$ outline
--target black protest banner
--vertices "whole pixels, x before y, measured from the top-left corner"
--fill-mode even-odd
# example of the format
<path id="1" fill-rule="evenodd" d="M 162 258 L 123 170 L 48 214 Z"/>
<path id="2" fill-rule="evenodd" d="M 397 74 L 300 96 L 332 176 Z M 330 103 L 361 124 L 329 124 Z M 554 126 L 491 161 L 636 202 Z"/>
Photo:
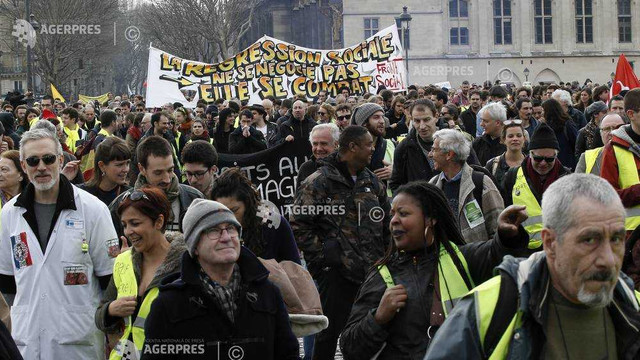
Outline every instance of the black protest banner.
<path id="1" fill-rule="evenodd" d="M 240 167 L 246 174 L 249 179 L 257 188 L 262 198 L 275 204 L 282 214 L 286 214 L 286 207 L 292 205 L 296 190 L 296 179 L 301 165 L 311 157 L 311 148 L 307 139 L 302 139 L 291 142 L 285 142 L 276 146 L 257 153 L 240 155 L 232 154 L 219 154 L 218 166 L 220 173 L 231 167 Z"/>

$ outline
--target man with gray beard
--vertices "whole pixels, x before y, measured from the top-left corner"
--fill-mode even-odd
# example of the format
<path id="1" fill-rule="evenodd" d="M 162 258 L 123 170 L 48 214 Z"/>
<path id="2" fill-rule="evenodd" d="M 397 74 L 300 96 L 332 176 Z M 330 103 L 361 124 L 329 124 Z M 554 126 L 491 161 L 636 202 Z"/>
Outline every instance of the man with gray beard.
<path id="1" fill-rule="evenodd" d="M 504 359 L 508 357 L 514 359 L 636 359 L 640 357 L 640 314 L 639 293 L 634 291 L 632 280 L 621 271 L 625 249 L 625 210 L 615 190 L 605 179 L 589 174 L 572 174 L 559 179 L 548 188 L 542 202 L 542 235 L 543 250 L 526 259 L 517 259 L 507 256 L 499 268 L 499 275 L 475 288 L 458 303 L 432 341 L 425 359 L 444 359 L 455 358 L 474 359 L 487 358 Z"/>

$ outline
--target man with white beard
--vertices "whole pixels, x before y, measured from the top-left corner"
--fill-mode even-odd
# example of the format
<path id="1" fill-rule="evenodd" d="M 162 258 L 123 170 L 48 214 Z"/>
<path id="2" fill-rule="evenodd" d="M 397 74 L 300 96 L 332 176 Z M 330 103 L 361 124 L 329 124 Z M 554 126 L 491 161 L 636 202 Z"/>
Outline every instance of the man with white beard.
<path id="1" fill-rule="evenodd" d="M 625 209 L 614 188 L 605 179 L 589 174 L 572 174 L 559 179 L 549 186 L 542 201 L 542 240 L 544 250 L 531 255 L 528 259 L 517 259 L 507 256 L 497 269 L 500 274 L 477 287 L 456 304 L 455 308 L 433 338 L 425 359 L 507 359 L 597 359 L 638 359 L 640 355 L 638 344 L 638 325 L 640 321 L 640 293 L 634 290 L 633 281 L 621 271 L 625 249 Z"/>
<path id="2" fill-rule="evenodd" d="M 21 166 L 30 181 L 22 193 L 3 206 L 0 217 L 2 225 L 0 236 L 0 291 L 16 295 L 11 312 L 12 335 L 24 359 L 96 359 L 104 356 L 104 335 L 94 324 L 95 309 L 99 305 L 101 290 L 106 288 L 112 273 L 113 261 L 120 248 L 107 206 L 90 194 L 72 185 L 61 173 L 63 158 L 61 145 L 55 134 L 43 129 L 34 129 L 23 134 L 20 149 Z"/>

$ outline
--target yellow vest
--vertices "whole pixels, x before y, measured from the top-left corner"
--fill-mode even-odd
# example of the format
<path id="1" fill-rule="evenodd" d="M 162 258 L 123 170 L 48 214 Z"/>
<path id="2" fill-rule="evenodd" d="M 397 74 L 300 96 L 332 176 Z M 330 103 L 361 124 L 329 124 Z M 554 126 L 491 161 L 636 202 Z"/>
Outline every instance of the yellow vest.
<path id="1" fill-rule="evenodd" d="M 619 185 L 621 189 L 625 189 L 640 183 L 640 181 L 633 153 L 625 149 L 618 146 L 613 146 L 618 166 L 619 176 Z M 640 224 L 640 205 L 639 205 L 626 209 L 625 230 L 629 231 L 634 231 Z"/>
<path id="2" fill-rule="evenodd" d="M 445 318 L 458 301 L 469 292 L 467 285 L 454 263 L 450 255 L 446 250 L 442 244 L 439 249 L 438 271 L 439 289 Z M 393 279 L 387 266 L 381 265 L 378 270 L 385 283 L 388 288 L 395 286 Z M 455 244 L 450 243 L 463 266 L 467 277 L 473 286 L 473 281 L 469 273 L 466 260 Z"/>
<path id="3" fill-rule="evenodd" d="M 114 135 L 108 133 L 105 129 L 100 129 L 100 132 L 99 130 L 98 135 L 104 135 L 105 137 L 109 137 Z"/>
<path id="4" fill-rule="evenodd" d="M 522 224 L 530 237 L 528 248 L 531 249 L 538 249 L 542 244 L 542 242 L 540 233 L 543 228 L 542 221 L 542 210 L 540 205 L 528 185 L 523 171 L 522 167 L 519 167 L 517 173 L 516 180 L 512 190 L 512 199 L 514 205 L 525 205 L 529 218 Z"/>
<path id="5" fill-rule="evenodd" d="M 470 292 L 474 297 L 476 312 L 476 324 L 478 333 L 480 337 L 481 346 L 484 350 L 484 342 L 491 323 L 498 301 L 500 294 L 501 276 L 497 275 L 484 283 L 475 288 Z M 489 360 L 499 360 L 506 359 L 509 353 L 509 348 L 517 330 L 521 328 L 523 323 L 522 318 L 524 313 L 518 309 L 493 351 L 488 357 Z M 632 300 L 640 302 L 640 293 L 629 288 L 622 282 L 626 295 Z"/>
<path id="6" fill-rule="evenodd" d="M 124 318 L 125 326 L 124 333 L 116 346 L 112 351 L 109 358 L 111 360 L 120 360 L 126 351 L 134 351 L 130 347 L 129 337 L 133 337 L 133 343 L 138 354 L 142 349 L 145 340 L 144 327 L 145 321 L 150 311 L 152 302 L 157 298 L 159 291 L 158 286 L 151 289 L 147 289 L 145 296 L 136 318 L 132 323 L 131 317 Z M 114 263 L 113 279 L 117 289 L 117 297 L 120 298 L 130 296 L 138 297 L 138 286 L 133 268 L 131 249 L 119 254 Z"/>
<path id="7" fill-rule="evenodd" d="M 597 147 L 599 148 L 592 149 L 585 151 L 585 162 L 586 166 L 585 173 L 590 174 L 588 173 L 592 173 L 592 171 L 595 165 L 597 158 L 600 154 L 602 151 L 603 147 Z M 601 174 L 592 174 L 598 176 Z"/>
<path id="8" fill-rule="evenodd" d="M 79 131 L 78 133 L 79 128 L 76 124 L 76 129 L 72 130 L 66 127 L 63 127 L 63 129 L 66 135 L 67 135 L 66 144 L 72 153 L 75 153 L 76 149 L 76 142 L 80 140 Z"/>

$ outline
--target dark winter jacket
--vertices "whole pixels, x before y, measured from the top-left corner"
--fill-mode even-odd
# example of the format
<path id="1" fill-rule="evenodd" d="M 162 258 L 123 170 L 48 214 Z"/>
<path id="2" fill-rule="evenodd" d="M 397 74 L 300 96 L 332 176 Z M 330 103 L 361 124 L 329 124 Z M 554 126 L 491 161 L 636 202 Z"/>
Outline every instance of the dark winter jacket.
<path id="1" fill-rule="evenodd" d="M 472 146 L 477 156 L 479 161 L 483 166 L 491 159 L 502 154 L 506 151 L 506 146 L 500 142 L 499 138 L 495 139 L 491 139 L 490 135 L 484 134 L 481 136 L 476 138 L 473 142 Z"/>
<path id="2" fill-rule="evenodd" d="M 278 127 L 275 123 L 268 121 L 264 120 L 267 126 L 267 132 L 265 140 L 268 148 L 275 146 L 277 142 L 276 142 L 278 131 Z"/>
<path id="3" fill-rule="evenodd" d="M 598 126 L 594 121 L 590 121 L 586 126 L 579 130 L 576 142 L 575 149 L 575 155 L 576 159 L 579 159 L 581 154 L 588 150 L 604 146 L 601 139 L 600 130 Z"/>
<path id="4" fill-rule="evenodd" d="M 319 165 L 315 157 L 316 156 L 312 156 L 310 160 L 308 160 L 301 165 L 296 179 L 296 188 L 299 189 L 303 181 L 312 174 L 319 168 Z"/>
<path id="5" fill-rule="evenodd" d="M 583 112 L 571 106 L 570 105 L 568 112 L 568 113 L 574 122 L 574 124 L 578 130 L 584 128 L 582 127 L 586 126 L 587 122 L 586 118 Z"/>
<path id="6" fill-rule="evenodd" d="M 417 134 L 415 130 L 412 130 L 406 139 L 399 143 L 395 150 L 392 173 L 389 183 L 390 189 L 394 192 L 402 185 L 412 181 L 421 180 L 429 181 L 438 171 L 434 170 L 418 144 Z"/>
<path id="7" fill-rule="evenodd" d="M 404 252 L 397 252 L 387 265 L 395 284 L 402 284 L 407 291 L 408 297 L 405 307 L 388 323 L 384 325 L 377 324 L 374 319 L 375 312 L 386 289 L 386 284 L 377 270 L 370 271 L 357 296 L 340 341 L 342 352 L 346 359 L 355 360 L 359 359 L 368 360 L 386 343 L 385 347 L 377 360 L 391 359 L 395 360 L 422 359 L 430 343 L 430 339 L 437 330 L 437 325 L 430 329 L 430 314 L 434 296 L 435 280 L 434 276 L 437 264 L 437 252 L 434 245 L 424 251 L 415 252 L 411 254 Z M 517 237 L 509 239 L 501 239 L 497 232 L 493 240 L 478 242 L 461 246 L 459 248 L 467 263 L 474 284 L 478 285 L 491 277 L 495 266 L 499 265 L 505 255 L 527 256 L 529 252 L 526 248 L 529 238 L 524 228 L 520 227 L 520 231 Z"/>
<path id="8" fill-rule="evenodd" d="M 371 171 L 365 168 L 357 176 L 355 183 L 349 173 L 345 162 L 340 161 L 338 153 L 334 153 L 318 161 L 321 167 L 304 182 L 296 194 L 294 206 L 305 211 L 294 211 L 290 217 L 293 231 L 299 247 L 303 252 L 310 273 L 315 276 L 324 269 L 335 267 L 339 269 L 343 277 L 356 283 L 362 283 L 368 269 L 383 256 L 389 241 L 390 206 L 384 186 Z M 315 211 L 308 211 L 313 206 Z M 381 209 L 380 214 L 375 209 Z"/>
<path id="9" fill-rule="evenodd" d="M 250 137 L 244 137 L 242 127 L 236 128 L 229 136 L 229 153 L 236 154 L 249 154 L 258 152 L 266 149 L 267 145 L 263 135 L 260 131 L 251 126 L 249 128 Z"/>
<path id="10" fill-rule="evenodd" d="M 237 310 L 233 324 L 208 294 L 203 291 L 199 274 L 199 265 L 187 252 L 182 255 L 181 273 L 166 278 L 162 283 L 158 297 L 154 302 L 145 324 L 145 341 L 141 359 L 217 359 L 219 354 L 234 354 L 235 359 L 241 352 L 244 359 L 291 360 L 299 358 L 299 344 L 291 329 L 285 305 L 278 288 L 268 280 L 268 271 L 249 250 L 242 248 L 240 256 L 237 262 L 241 275 L 241 282 L 239 294 L 236 300 Z M 154 345 L 161 345 L 171 341 L 181 343 L 179 339 L 185 339 L 183 345 L 196 344 L 196 354 L 171 354 L 165 351 L 164 354 L 152 354 Z"/>
<path id="11" fill-rule="evenodd" d="M 548 316 L 554 316 L 548 313 L 550 297 L 548 293 L 551 280 L 544 252 L 537 252 L 527 259 L 518 259 L 508 256 L 497 269 L 505 274 L 499 281 L 513 281 L 518 293 L 511 296 L 517 300 L 517 309 L 522 312 L 522 327 L 512 336 L 508 348 L 508 359 L 542 359 L 546 342 L 545 327 Z M 451 359 L 453 354 L 460 359 L 487 359 L 492 354 L 486 354 L 481 343 L 476 320 L 478 298 L 473 290 L 457 304 L 449 317 L 450 321 L 446 321 L 433 340 L 425 359 L 432 360 Z M 640 359 L 640 318 L 639 305 L 633 291 L 633 283 L 624 273 L 620 273 L 614 290 L 613 301 L 606 308 L 610 315 L 615 329 L 615 336 L 617 347 L 618 359 Z"/>
<path id="12" fill-rule="evenodd" d="M 411 129 L 407 138 L 399 143 L 394 152 L 394 158 L 391 178 L 389 180 L 389 188 L 394 192 L 402 185 L 412 181 L 423 180 L 428 181 L 440 172 L 433 169 L 418 143 L 417 134 L 415 130 Z M 478 165 L 478 160 L 472 148 L 466 163 L 472 165 Z M 430 150 L 431 146 L 430 147 L 426 150 Z"/>
<path id="13" fill-rule="evenodd" d="M 460 118 L 461 121 L 464 126 L 465 132 L 469 133 L 472 137 L 476 138 L 477 126 L 476 122 L 477 118 L 477 112 L 474 112 L 470 107 L 461 113 Z"/>
<path id="14" fill-rule="evenodd" d="M 290 224 L 282 215 L 281 217 L 279 226 L 269 226 L 269 224 L 262 224 L 262 243 L 266 245 L 262 251 L 258 256 L 264 259 L 274 259 L 279 262 L 286 260 L 295 262 L 301 265 L 300 255 Z"/>
<path id="15" fill-rule="evenodd" d="M 297 140 L 305 139 L 309 140 L 309 135 L 312 129 L 317 123 L 311 119 L 305 116 L 305 118 L 301 121 L 292 116 L 291 115 L 288 119 L 282 122 L 278 129 L 278 134 L 276 139 L 276 143 L 280 143 L 284 142 L 287 136 L 291 135 Z"/>
<path id="16" fill-rule="evenodd" d="M 180 262 L 182 258 L 182 254 L 187 250 L 182 233 L 168 232 L 164 235 L 171 245 L 166 257 L 163 262 L 157 269 L 152 280 L 147 287 L 145 295 L 152 289 L 159 286 L 162 279 L 169 275 L 180 271 Z M 106 333 L 117 333 L 122 331 L 124 324 L 124 318 L 109 316 L 108 311 L 109 304 L 116 300 L 118 293 L 112 276 L 107 288 L 104 293 L 95 315 L 95 322 L 98 329 Z M 136 279 L 136 283 L 140 285 L 143 255 L 133 247 L 131 247 L 133 269 Z M 136 311 L 138 311 L 145 297 L 138 296 L 138 301 Z"/>
<path id="17" fill-rule="evenodd" d="M 216 149 L 218 153 L 229 153 L 229 139 L 231 134 L 236 128 L 231 127 L 229 131 L 224 131 L 223 129 L 217 128 L 214 131 L 213 136 Z"/>
<path id="18" fill-rule="evenodd" d="M 503 184 L 502 183 L 504 205 L 507 207 L 513 204 L 512 192 L 514 187 L 517 175 L 518 169 L 523 166 L 523 173 L 529 187 L 532 193 L 535 197 L 540 205 L 542 200 L 542 194 L 538 192 L 531 182 L 531 178 L 527 169 L 527 162 L 530 157 L 525 157 L 521 165 L 512 168 L 508 170 L 504 177 Z M 570 169 L 561 165 L 561 167 L 557 178 L 567 175 L 572 173 Z"/>

